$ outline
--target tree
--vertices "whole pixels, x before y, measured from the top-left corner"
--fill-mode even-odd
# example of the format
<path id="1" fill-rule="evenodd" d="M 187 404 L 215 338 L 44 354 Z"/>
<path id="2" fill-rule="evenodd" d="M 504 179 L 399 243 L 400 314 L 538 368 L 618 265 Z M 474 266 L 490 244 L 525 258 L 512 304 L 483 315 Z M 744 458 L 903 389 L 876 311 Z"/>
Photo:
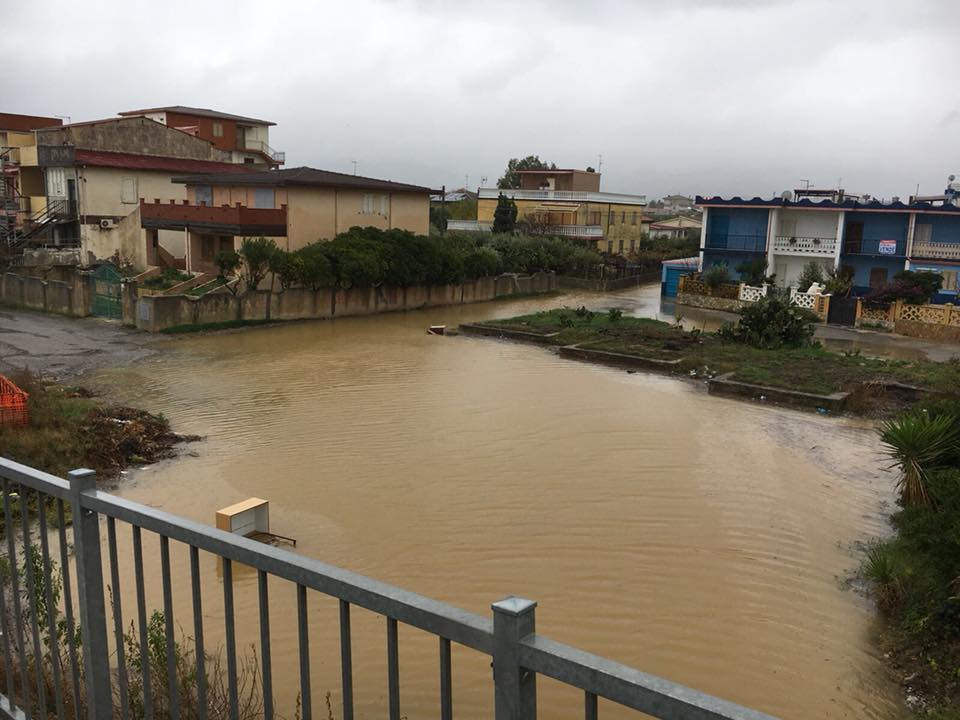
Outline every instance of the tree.
<path id="1" fill-rule="evenodd" d="M 807 292 L 811 286 L 815 283 L 821 286 L 825 285 L 825 279 L 823 265 L 815 260 L 810 260 L 804 267 L 797 280 L 797 289 L 801 292 Z"/>
<path id="2" fill-rule="evenodd" d="M 556 165 L 552 163 L 547 163 L 540 160 L 539 156 L 531 155 L 521 159 L 511 158 L 508 162 L 504 175 L 498 179 L 497 187 L 500 189 L 520 188 L 520 177 L 517 171 L 522 170 L 556 170 Z"/>
<path id="3" fill-rule="evenodd" d="M 278 248 L 271 256 L 269 262 L 269 271 L 273 272 L 280 284 L 283 291 L 287 290 L 296 282 L 298 282 L 300 258 L 295 253 L 291 253 Z"/>
<path id="4" fill-rule="evenodd" d="M 322 243 L 314 242 L 296 251 L 299 261 L 297 265 L 298 281 L 303 286 L 308 287 L 315 292 L 322 288 L 334 285 L 336 280 L 330 261 L 326 254 Z"/>
<path id="5" fill-rule="evenodd" d="M 218 277 L 225 285 L 230 277 L 234 275 L 242 263 L 242 259 L 238 253 L 234 250 L 225 250 L 217 253 L 215 257 L 215 262 L 218 268 Z M 235 295 L 237 286 L 233 285 L 228 285 L 228 289 Z"/>
<path id="6" fill-rule="evenodd" d="M 511 233 L 515 230 L 518 210 L 515 202 L 501 193 L 498 198 L 498 202 L 494 214 L 494 221 L 492 231 L 495 233 Z"/>
<path id="7" fill-rule="evenodd" d="M 766 276 L 767 264 L 766 258 L 756 258 L 751 260 L 746 260 L 737 265 L 736 270 L 740 276 L 740 280 L 748 285 L 755 286 L 760 286 L 765 283 L 769 283 L 771 279 Z"/>
<path id="8" fill-rule="evenodd" d="M 256 290 L 271 268 L 271 262 L 278 249 L 274 241 L 264 237 L 257 238 L 244 238 L 239 253 L 243 260 L 243 264 L 240 275 L 244 282 L 245 288 L 249 290 Z"/>
<path id="9" fill-rule="evenodd" d="M 438 230 L 442 234 L 447 230 L 448 222 L 451 216 L 451 212 L 448 208 L 438 205 L 431 204 L 429 211 L 429 221 L 430 225 Z"/>

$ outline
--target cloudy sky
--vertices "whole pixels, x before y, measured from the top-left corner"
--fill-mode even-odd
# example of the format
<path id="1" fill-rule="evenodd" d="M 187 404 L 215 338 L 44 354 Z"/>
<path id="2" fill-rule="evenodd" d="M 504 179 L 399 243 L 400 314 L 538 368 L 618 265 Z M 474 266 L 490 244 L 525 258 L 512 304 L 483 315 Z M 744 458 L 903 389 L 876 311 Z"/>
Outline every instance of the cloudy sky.
<path id="1" fill-rule="evenodd" d="M 438 186 L 493 184 L 510 157 L 534 154 L 565 167 L 596 166 L 602 154 L 603 190 L 640 193 L 769 194 L 809 182 L 884 196 L 941 192 L 948 172 L 960 173 L 960 6 L 956 0 L 658 0 L 500 0 L 468 1 L 412 0 L 165 2 L 110 0 L 68 2 L 30 1 L 5 5 L 0 62 L 5 74 L 0 111 L 71 116 L 74 121 L 106 117 L 127 109 L 175 104 L 205 107 L 275 120 L 270 144 L 287 152 L 288 163 L 351 172 L 354 159 L 361 174 Z"/>

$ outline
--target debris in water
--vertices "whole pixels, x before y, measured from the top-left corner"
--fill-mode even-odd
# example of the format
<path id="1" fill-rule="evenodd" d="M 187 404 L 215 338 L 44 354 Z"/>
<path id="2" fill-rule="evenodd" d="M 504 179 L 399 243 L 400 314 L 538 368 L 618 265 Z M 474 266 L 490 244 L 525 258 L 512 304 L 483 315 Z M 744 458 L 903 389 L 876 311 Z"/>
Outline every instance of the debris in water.
<path id="1" fill-rule="evenodd" d="M 427 333 L 431 335 L 445 335 L 446 329 L 446 325 L 432 325 L 428 327 Z"/>
<path id="2" fill-rule="evenodd" d="M 825 415 L 829 413 L 829 409 L 821 407 L 817 407 L 816 410 L 819 414 Z"/>

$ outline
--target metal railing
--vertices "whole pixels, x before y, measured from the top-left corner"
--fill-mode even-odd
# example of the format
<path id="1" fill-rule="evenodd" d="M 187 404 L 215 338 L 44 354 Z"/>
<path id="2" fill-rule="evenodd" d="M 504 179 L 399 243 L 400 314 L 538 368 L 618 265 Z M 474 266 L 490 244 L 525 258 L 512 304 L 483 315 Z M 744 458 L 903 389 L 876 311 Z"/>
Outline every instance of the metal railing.
<path id="1" fill-rule="evenodd" d="M 705 249 L 711 249 L 761 253 L 766 251 L 766 235 L 733 234 L 714 232 L 709 232 L 706 237 Z"/>
<path id="2" fill-rule="evenodd" d="M 768 716 L 545 638 L 535 633 L 535 602 L 512 596 L 493 604 L 490 619 L 321 562 L 99 491 L 92 470 L 74 470 L 67 481 L 0 457 L 8 568 L 16 568 L 18 557 L 35 558 L 43 574 L 7 572 L 0 588 L 4 696 L 0 694 L 0 716 L 25 720 L 34 717 L 110 719 L 131 717 L 131 678 L 144 690 L 137 709 L 146 718 L 154 718 L 154 706 L 161 702 L 172 720 L 181 716 L 176 662 L 180 641 L 175 641 L 170 554 L 172 542 L 188 546 L 193 636 L 185 641 L 195 645 L 196 678 L 190 699 L 201 720 L 207 717 L 208 680 L 204 642 L 204 608 L 211 599 L 201 597 L 200 553 L 216 556 L 222 568 L 227 691 L 230 718 L 238 718 L 238 676 L 233 569 L 237 562 L 257 571 L 260 667 L 263 717 L 274 718 L 269 579 L 281 580 L 296 588 L 296 626 L 301 718 L 312 718 L 308 599 L 311 591 L 338 599 L 343 719 L 352 720 L 354 713 L 351 607 L 360 607 L 385 617 L 388 715 L 393 720 L 401 718 L 398 624 L 402 623 L 439 637 L 440 715 L 443 720 L 453 718 L 452 642 L 492 656 L 495 717 L 499 720 L 531 720 L 536 717 L 538 673 L 583 691 L 585 718 L 597 718 L 597 698 L 604 698 L 658 718 L 674 720 L 771 720 Z M 159 535 L 167 686 L 163 698 L 152 694 L 150 662 L 128 664 L 124 649 L 137 650 L 123 633 L 122 608 L 131 598 L 121 597 L 117 539 L 123 524 L 131 534 L 135 593 L 134 607 L 142 658 L 147 656 L 148 633 L 143 544 L 145 533 Z M 59 551 L 63 598 L 58 604 L 52 589 L 52 543 Z M 105 593 L 101 533 L 105 524 L 110 596 Z M 70 562 L 66 530 L 69 510 L 75 562 Z M 78 616 L 74 616 L 71 576 L 75 577 Z M 19 529 L 12 514 L 15 501 L 19 509 Z M 56 527 L 50 533 L 48 514 Z"/>
<path id="3" fill-rule="evenodd" d="M 281 164 L 285 162 L 285 152 L 272 149 L 266 142 L 258 140 L 248 139 L 244 139 L 239 149 L 244 150 L 251 150 L 263 153 L 274 161 Z"/>
<path id="4" fill-rule="evenodd" d="M 869 238 L 857 239 L 845 238 L 842 249 L 842 255 L 863 255 L 897 257 L 905 257 L 906 247 L 906 239 L 885 239 Z"/>
<path id="5" fill-rule="evenodd" d="M 646 195 L 636 195 L 594 191 L 580 191 L 537 189 L 513 189 L 479 188 L 479 199 L 497 199 L 500 194 L 515 200 L 577 201 L 586 202 L 638 205 L 647 205 Z"/>
<path id="6" fill-rule="evenodd" d="M 960 260 L 960 243 L 915 242 L 912 248 L 911 257 L 918 258 Z"/>
<path id="7" fill-rule="evenodd" d="M 783 254 L 824 255 L 832 256 L 835 252 L 837 241 L 835 237 L 789 236 L 776 236 L 774 240 L 774 252 Z"/>

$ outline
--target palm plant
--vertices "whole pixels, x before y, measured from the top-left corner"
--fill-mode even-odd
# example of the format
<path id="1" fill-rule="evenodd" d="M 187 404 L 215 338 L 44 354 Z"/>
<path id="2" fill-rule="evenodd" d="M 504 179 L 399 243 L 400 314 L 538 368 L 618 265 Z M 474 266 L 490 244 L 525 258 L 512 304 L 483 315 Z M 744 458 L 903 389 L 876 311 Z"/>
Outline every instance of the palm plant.
<path id="1" fill-rule="evenodd" d="M 902 473 L 897 486 L 900 491 L 902 504 L 924 506 L 932 504 L 927 489 L 927 475 L 929 471 L 945 464 L 960 452 L 960 422 L 956 416 L 947 414 L 934 416 L 924 413 L 909 413 L 884 423 L 880 430 L 881 441 L 887 446 L 886 452 L 895 461 L 891 467 L 899 467 Z"/>

